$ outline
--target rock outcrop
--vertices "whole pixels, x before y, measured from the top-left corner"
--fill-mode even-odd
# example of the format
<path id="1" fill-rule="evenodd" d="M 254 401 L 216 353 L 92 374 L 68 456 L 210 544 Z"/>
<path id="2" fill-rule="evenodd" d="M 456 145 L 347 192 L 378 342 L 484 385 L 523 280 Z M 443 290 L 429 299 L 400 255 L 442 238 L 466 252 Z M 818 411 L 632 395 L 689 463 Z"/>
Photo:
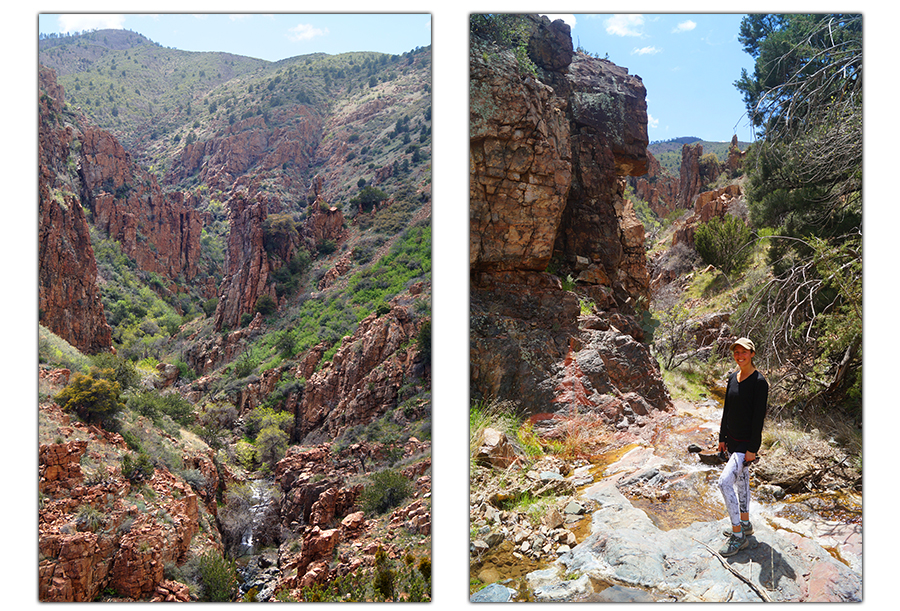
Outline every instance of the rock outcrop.
<path id="1" fill-rule="evenodd" d="M 157 466 L 150 477 L 137 486 L 123 476 L 116 457 L 130 453 L 122 436 L 70 419 L 53 403 L 39 405 L 45 436 L 58 440 L 39 445 L 40 501 L 38 531 L 39 566 L 38 571 L 39 599 L 44 602 L 87 602 L 95 600 L 105 590 L 114 590 L 121 599 L 144 600 L 156 597 L 186 599 L 186 586 L 164 580 L 164 566 L 170 563 L 183 562 L 189 549 L 196 545 L 217 547 L 217 539 L 207 540 L 208 533 L 194 538 L 201 532 L 201 522 L 208 520 L 207 508 L 216 504 L 215 491 L 218 487 L 218 478 L 209 453 L 196 452 L 183 455 L 184 464 L 202 466 L 208 488 L 199 493 L 164 467 Z M 92 466 L 87 473 L 81 466 L 82 461 Z"/>
<path id="2" fill-rule="evenodd" d="M 425 379 L 430 375 L 423 358 L 412 339 L 416 337 L 423 320 L 415 318 L 408 307 L 395 305 L 388 314 L 380 316 L 372 314 L 359 323 L 357 330 L 350 336 L 345 337 L 331 361 L 307 377 L 304 389 L 293 410 L 301 429 L 294 435 L 306 443 L 319 443 L 327 439 L 333 439 L 349 428 L 370 422 L 398 404 L 404 380 Z"/>
<path id="3" fill-rule="evenodd" d="M 172 283 L 190 281 L 197 275 L 200 257 L 201 218 L 182 192 L 164 193 L 154 177 L 133 162 L 130 155 L 110 133 L 88 126 L 81 137 L 81 170 L 86 200 L 94 215 L 95 226 L 120 244 L 124 253 L 134 259 L 140 269 L 160 274 Z"/>
<path id="4" fill-rule="evenodd" d="M 530 45 L 539 78 L 521 73 L 512 53 L 475 37 L 470 51 L 470 173 L 471 385 L 474 398 L 516 399 L 527 413 L 549 411 L 573 337 L 579 349 L 630 343 L 645 354 L 641 361 L 649 399 L 655 409 L 667 409 L 670 400 L 633 316 L 636 304 L 650 297 L 642 226 L 623 197 L 626 176 L 645 174 L 648 168 L 645 89 L 640 79 L 610 62 L 571 52 L 571 38 L 564 23 L 530 15 L 533 26 Z M 603 359 L 592 359 L 585 374 L 598 384 L 588 392 L 598 401 L 601 395 L 638 392 L 634 378 L 609 379 Z M 578 321 L 582 309 L 587 307 L 618 340 L 601 342 Z"/>
<path id="5" fill-rule="evenodd" d="M 743 195 L 742 190 L 739 184 L 730 184 L 722 188 L 697 194 L 694 199 L 693 212 L 689 217 L 680 222 L 673 233 L 672 242 L 673 247 L 681 243 L 685 243 L 692 247 L 694 243 L 693 237 L 697 226 L 703 223 L 709 222 L 712 218 L 724 218 L 726 214 L 738 207 L 738 203 L 742 201 Z"/>
<path id="6" fill-rule="evenodd" d="M 260 297 L 266 295 L 274 299 L 275 291 L 269 282 L 270 266 L 264 238 L 263 224 L 269 214 L 264 197 L 252 198 L 244 191 L 238 191 L 228 200 L 229 220 L 230 228 L 226 250 L 225 269 L 214 319 L 215 329 L 232 328 L 239 326 L 242 315 L 253 312 Z"/>
<path id="7" fill-rule="evenodd" d="M 258 176 L 270 176 L 280 188 L 299 193 L 305 189 L 302 176 L 276 171 L 284 167 L 307 168 L 315 156 L 322 137 L 322 118 L 308 105 L 294 104 L 272 109 L 269 121 L 261 115 L 239 120 L 208 139 L 185 144 L 164 179 L 165 184 L 176 184 L 186 179 L 196 177 L 209 188 L 230 192 L 240 177 L 250 174 Z"/>
<path id="8" fill-rule="evenodd" d="M 391 449 L 381 444 L 360 441 L 337 453 L 329 443 L 303 448 L 294 446 L 276 466 L 274 476 L 282 492 L 280 515 L 282 527 L 301 534 L 302 542 L 299 552 L 283 545 L 279 553 L 280 576 L 277 589 L 295 590 L 325 583 L 329 580 L 351 573 L 363 566 L 373 566 L 375 550 L 383 546 L 390 550 L 392 535 L 383 540 L 375 533 L 368 532 L 372 522 L 356 506 L 364 485 L 350 482 L 368 467 L 382 461 Z M 422 537 L 430 535 L 430 477 L 421 474 L 431 466 L 430 460 L 416 462 L 401 471 L 402 475 L 417 484 L 414 496 L 390 515 L 389 527 L 393 532 L 404 531 Z M 402 449 L 403 458 L 409 459 L 428 450 L 430 444 L 411 439 Z M 336 554 L 338 547 L 346 543 L 357 552 Z M 376 538 L 363 548 L 363 542 Z"/>
<path id="9" fill-rule="evenodd" d="M 701 192 L 702 188 L 702 180 L 700 174 L 700 159 L 703 153 L 703 149 L 702 144 L 687 144 L 682 147 L 682 160 L 680 168 L 680 178 L 678 200 L 678 207 L 682 209 L 687 209 L 691 207 L 693 203 L 693 198 Z"/>
<path id="10" fill-rule="evenodd" d="M 77 348 L 87 353 L 109 350 L 112 344 L 111 330 L 105 318 L 97 282 L 98 272 L 90 240 L 89 228 L 79 195 L 80 188 L 70 177 L 67 166 L 76 159 L 78 133 L 73 126 L 64 122 L 60 115 L 65 105 L 64 94 L 51 70 L 42 67 L 39 72 L 39 139 L 38 143 L 39 183 L 39 209 L 38 232 L 39 262 L 38 278 L 39 322 Z"/>
<path id="11" fill-rule="evenodd" d="M 91 354 L 111 348 L 111 330 L 105 319 L 98 286 L 98 271 L 91 244 L 86 211 L 90 212 L 93 225 L 105 235 L 118 242 L 125 254 L 134 260 L 140 269 L 158 274 L 173 288 L 195 278 L 199 272 L 201 220 L 191 201 L 181 192 L 164 193 L 153 176 L 139 167 L 130 155 L 110 133 L 87 124 L 84 118 L 66 114 L 63 92 L 50 69 L 40 68 L 39 183 L 39 303 L 41 323 L 81 350 Z"/>
<path id="12" fill-rule="evenodd" d="M 646 202 L 657 217 L 665 218 L 677 208 L 680 183 L 680 178 L 673 176 L 667 171 L 662 168 L 658 160 L 648 150 L 647 154 L 649 161 L 647 174 L 639 177 L 630 177 L 629 181 L 633 186 L 637 197 Z"/>

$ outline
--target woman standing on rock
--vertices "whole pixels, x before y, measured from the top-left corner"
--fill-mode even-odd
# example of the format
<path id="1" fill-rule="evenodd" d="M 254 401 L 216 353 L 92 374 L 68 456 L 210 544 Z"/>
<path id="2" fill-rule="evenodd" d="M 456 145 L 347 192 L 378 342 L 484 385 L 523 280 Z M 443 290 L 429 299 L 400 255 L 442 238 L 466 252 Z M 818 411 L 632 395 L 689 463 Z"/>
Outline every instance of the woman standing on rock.
<path id="1" fill-rule="evenodd" d="M 749 518 L 749 466 L 754 462 L 761 443 L 761 435 L 767 408 L 768 384 L 765 378 L 754 366 L 755 345 L 749 338 L 739 338 L 731 346 L 734 359 L 739 368 L 729 376 L 719 436 L 718 451 L 728 453 L 728 460 L 718 481 L 733 528 L 724 532 L 730 538 L 720 552 L 722 556 L 730 556 L 747 547 L 747 538 L 753 531 Z"/>

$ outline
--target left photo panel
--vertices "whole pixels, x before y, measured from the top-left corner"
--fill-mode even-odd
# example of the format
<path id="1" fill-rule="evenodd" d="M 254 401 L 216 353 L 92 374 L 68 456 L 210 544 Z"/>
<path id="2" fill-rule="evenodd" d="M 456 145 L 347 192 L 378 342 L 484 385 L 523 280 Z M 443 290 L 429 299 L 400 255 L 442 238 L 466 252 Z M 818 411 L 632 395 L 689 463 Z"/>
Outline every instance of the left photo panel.
<path id="1" fill-rule="evenodd" d="M 432 593 L 432 357 L 432 45 L 431 14 L 40 14 L 37 23 L 38 325 L 37 333 L 38 601 L 427 602 Z"/>

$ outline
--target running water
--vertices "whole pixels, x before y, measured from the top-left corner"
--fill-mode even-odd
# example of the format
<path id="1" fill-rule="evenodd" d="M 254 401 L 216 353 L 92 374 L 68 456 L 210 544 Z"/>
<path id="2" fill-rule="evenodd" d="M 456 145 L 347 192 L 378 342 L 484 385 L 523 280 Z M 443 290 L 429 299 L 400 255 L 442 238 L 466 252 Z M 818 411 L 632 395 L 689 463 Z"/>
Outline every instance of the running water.
<path id="1" fill-rule="evenodd" d="M 242 537 L 241 546 L 241 555 L 252 555 L 258 552 L 255 547 L 254 532 L 257 528 L 266 511 L 273 500 L 271 490 L 271 481 L 262 479 L 260 480 L 252 480 L 248 485 L 251 491 L 251 498 L 250 513 L 252 517 Z"/>

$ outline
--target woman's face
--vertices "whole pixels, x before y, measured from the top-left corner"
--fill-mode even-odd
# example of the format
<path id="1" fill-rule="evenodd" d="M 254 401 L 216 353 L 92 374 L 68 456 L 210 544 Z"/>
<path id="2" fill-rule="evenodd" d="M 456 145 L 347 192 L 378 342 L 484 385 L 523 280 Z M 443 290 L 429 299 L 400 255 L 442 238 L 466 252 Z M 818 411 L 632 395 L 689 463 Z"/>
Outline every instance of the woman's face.
<path id="1" fill-rule="evenodd" d="M 751 363 L 752 358 L 755 353 L 742 346 L 738 345 L 733 348 L 733 356 L 737 364 L 742 367 L 746 365 Z"/>

